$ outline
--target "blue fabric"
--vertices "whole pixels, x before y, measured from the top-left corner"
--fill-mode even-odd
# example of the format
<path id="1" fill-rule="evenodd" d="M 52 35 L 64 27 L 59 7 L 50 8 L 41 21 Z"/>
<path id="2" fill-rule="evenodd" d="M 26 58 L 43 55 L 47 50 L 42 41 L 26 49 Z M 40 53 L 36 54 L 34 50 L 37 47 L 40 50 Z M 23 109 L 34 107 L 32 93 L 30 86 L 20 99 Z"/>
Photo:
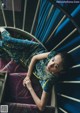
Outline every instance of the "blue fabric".
<path id="1" fill-rule="evenodd" d="M 54 22 L 55 22 L 60 12 L 60 10 L 58 9 L 56 9 L 50 23 L 47 29 L 46 28 L 46 32 L 44 34 L 44 38 L 43 36 L 42 42 L 46 42 L 45 41 L 50 33 L 51 30 Z M 55 18 L 54 19 L 54 17 L 55 17 Z"/>
<path id="2" fill-rule="evenodd" d="M 39 37 L 38 33 L 39 35 L 41 31 L 42 30 L 44 21 L 45 21 L 46 17 L 48 14 L 47 12 L 45 13 L 46 12 L 44 11 L 49 11 L 49 7 L 50 7 L 49 1 L 45 0 L 42 0 L 40 6 L 40 10 L 39 14 L 38 23 L 36 29 L 35 35 L 38 39 L 39 38 L 38 35 Z M 45 14 L 44 16 L 44 12 Z M 43 21 L 43 22 L 42 23 L 42 21 Z"/>
<path id="3" fill-rule="evenodd" d="M 72 57 L 74 58 L 75 64 L 75 65 L 80 64 L 80 48 L 78 48 L 78 49 L 71 53 Z"/>
<path id="4" fill-rule="evenodd" d="M 76 37 L 75 36 L 75 40 L 74 38 L 73 40 L 69 42 L 65 45 L 58 49 L 56 50 L 60 51 L 63 51 L 64 49 L 74 45 L 75 43 L 80 44 L 80 36 Z"/>
<path id="5" fill-rule="evenodd" d="M 39 37 L 40 37 L 41 41 L 43 36 L 44 38 L 44 34 L 45 34 L 47 29 L 50 24 L 54 14 L 55 10 L 53 10 L 48 18 L 48 20 L 47 18 L 43 29 Z M 49 35 L 49 34 L 48 33 L 48 35 Z"/>
<path id="6" fill-rule="evenodd" d="M 52 28 L 54 22 L 55 24 L 55 21 L 60 12 L 60 10 L 59 9 L 55 9 L 55 11 L 53 10 L 48 18 L 47 18 L 49 11 L 51 7 L 52 6 L 50 2 L 46 0 L 44 1 L 42 0 L 40 6 L 40 10 L 38 20 L 37 28 L 36 29 L 35 36 L 42 42 L 44 42 L 50 33 L 50 32 Z"/>
<path id="7" fill-rule="evenodd" d="M 65 20 L 58 28 L 55 33 L 55 37 L 66 25 L 70 22 L 70 19 L 69 18 Z M 80 5 L 78 5 L 76 9 L 71 13 L 71 16 L 74 17 L 80 12 Z"/>
<path id="8" fill-rule="evenodd" d="M 40 83 L 44 91 L 48 93 L 48 94 L 51 93 L 52 87 L 55 83 L 56 82 L 56 78 L 52 79 L 49 79 L 45 81 L 40 81 Z"/>
<path id="9" fill-rule="evenodd" d="M 73 104 L 67 104 L 64 106 L 66 110 L 67 109 L 70 113 L 80 113 L 80 109 L 77 108 L 80 106 L 76 107 L 76 102 L 75 104 L 71 103 Z"/>

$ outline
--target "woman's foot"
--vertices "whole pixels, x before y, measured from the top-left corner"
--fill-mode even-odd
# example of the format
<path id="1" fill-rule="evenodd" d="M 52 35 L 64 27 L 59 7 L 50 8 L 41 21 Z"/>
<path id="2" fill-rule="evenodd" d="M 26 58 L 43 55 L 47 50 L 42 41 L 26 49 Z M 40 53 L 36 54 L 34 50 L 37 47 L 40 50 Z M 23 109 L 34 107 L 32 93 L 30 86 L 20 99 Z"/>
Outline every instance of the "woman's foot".
<path id="1" fill-rule="evenodd" d="M 0 32 L 6 31 L 5 30 L 5 28 L 1 27 L 0 28 Z"/>
<path id="2" fill-rule="evenodd" d="M 10 34 L 5 28 L 1 27 L 0 26 L 1 38 L 4 39 L 5 39 L 10 36 Z"/>

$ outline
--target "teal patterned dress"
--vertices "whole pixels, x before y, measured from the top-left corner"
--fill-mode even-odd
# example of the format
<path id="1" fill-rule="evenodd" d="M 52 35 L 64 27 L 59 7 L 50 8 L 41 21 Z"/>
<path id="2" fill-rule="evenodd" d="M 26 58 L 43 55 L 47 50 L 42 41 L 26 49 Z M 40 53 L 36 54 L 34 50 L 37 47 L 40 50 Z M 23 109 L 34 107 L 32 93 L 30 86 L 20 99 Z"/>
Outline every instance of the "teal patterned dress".
<path id="1" fill-rule="evenodd" d="M 2 35 L 3 39 L 2 37 L 2 41 L 0 41 L 0 48 L 2 48 L 10 58 L 12 58 L 15 62 L 23 64 L 25 68 L 27 68 L 31 60 L 32 56 L 34 56 L 34 55 L 46 52 L 48 51 L 43 47 L 39 43 L 25 39 L 26 40 L 22 39 L 18 39 L 11 37 L 9 33 L 7 32 L 9 31 L 4 30 L 6 31 L 3 31 L 1 35 Z M 48 93 L 50 93 L 51 90 L 53 85 L 54 85 L 57 79 L 56 75 L 52 75 L 51 73 L 47 72 L 45 68 L 50 59 L 57 53 L 55 51 L 51 51 L 47 58 L 36 62 L 33 72 L 33 73 L 37 78 L 39 81 L 41 85 L 43 90 Z M 1 52 L 0 54 L 1 56 Z"/>
<path id="2" fill-rule="evenodd" d="M 35 65 L 33 73 L 38 79 L 41 85 L 43 90 L 48 93 L 50 93 L 51 90 L 53 85 L 57 82 L 58 78 L 58 76 L 54 75 L 47 71 L 46 70 L 46 66 L 50 60 L 50 59 L 56 55 L 56 52 L 55 51 L 51 51 L 47 58 L 46 58 L 42 60 L 37 61 L 36 65 Z"/>
<path id="3" fill-rule="evenodd" d="M 8 55 L 7 58 L 8 57 L 12 58 L 15 62 L 23 64 L 25 68 L 28 67 L 29 64 L 32 57 L 33 56 L 39 53 L 41 53 L 46 52 L 45 48 L 43 46 L 36 42 L 25 39 L 18 39 L 11 37 L 8 31 L 6 30 L 1 33 L 1 34 L 3 38 L 1 42 L 0 40 L 0 46 L 1 44 L 0 49 L 1 47 L 4 51 L 4 53 L 2 54 L 0 53 L 0 57 L 1 55 L 4 56 L 5 52 L 6 53 L 5 58 L 6 56 L 6 55 Z"/>

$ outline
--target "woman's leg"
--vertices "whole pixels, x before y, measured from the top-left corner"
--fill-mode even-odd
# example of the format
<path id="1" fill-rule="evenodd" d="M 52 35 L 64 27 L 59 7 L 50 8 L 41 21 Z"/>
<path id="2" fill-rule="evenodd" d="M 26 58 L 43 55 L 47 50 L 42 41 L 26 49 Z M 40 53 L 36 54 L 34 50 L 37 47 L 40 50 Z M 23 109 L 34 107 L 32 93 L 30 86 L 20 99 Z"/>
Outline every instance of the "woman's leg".
<path id="1" fill-rule="evenodd" d="M 26 38 L 26 40 L 22 39 L 18 39 L 11 37 L 7 30 L 5 30 L 1 33 L 3 38 L 3 43 L 5 44 L 2 44 L 6 46 L 4 47 L 9 50 L 8 51 L 13 55 L 11 56 L 17 56 L 15 57 L 16 59 L 19 55 L 21 57 L 22 54 L 25 54 L 22 56 L 26 57 L 26 59 L 30 57 L 31 55 L 31 57 L 36 54 L 40 52 L 41 54 L 44 50 L 45 51 L 44 47 L 40 44 L 36 42 L 27 40 Z"/>
<path id="2" fill-rule="evenodd" d="M 1 33 L 3 40 L 4 41 L 15 44 L 18 44 L 19 47 L 19 45 L 29 47 L 27 46 L 34 45 L 38 45 L 39 43 L 25 39 L 19 39 L 11 37 L 9 32 L 8 31 L 4 29 L 3 33 L 2 31 Z"/>
<path id="3" fill-rule="evenodd" d="M 3 34 L 5 36 L 10 36 L 10 34 L 5 28 L 1 27 L 0 26 L 0 30 L 2 38 L 3 38 Z"/>
<path id="4" fill-rule="evenodd" d="M 3 38 L 4 41 L 10 44 L 11 43 L 14 45 L 18 46 L 18 48 L 22 46 L 24 47 L 22 48 L 26 47 L 28 49 L 29 46 L 29 52 L 31 48 L 33 51 L 34 49 L 32 48 L 36 48 L 40 50 L 37 51 L 45 50 L 45 48 L 40 44 L 38 42 L 32 41 L 25 39 L 20 39 L 11 37 L 10 34 L 6 29 L 3 28 L 0 29 L 1 32 L 1 29 L 3 29 L 2 30 L 1 34 Z"/>

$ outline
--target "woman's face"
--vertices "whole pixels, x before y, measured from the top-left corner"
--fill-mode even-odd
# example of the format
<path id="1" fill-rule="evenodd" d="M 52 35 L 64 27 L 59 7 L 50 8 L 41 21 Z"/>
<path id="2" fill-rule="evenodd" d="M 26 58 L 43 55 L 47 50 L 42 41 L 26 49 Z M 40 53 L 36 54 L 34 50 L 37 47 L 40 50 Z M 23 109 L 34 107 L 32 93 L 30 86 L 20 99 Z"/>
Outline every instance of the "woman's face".
<path id="1" fill-rule="evenodd" d="M 52 58 L 47 65 L 46 68 L 50 73 L 57 74 L 63 69 L 62 66 L 62 59 L 60 54 L 58 54 Z"/>

